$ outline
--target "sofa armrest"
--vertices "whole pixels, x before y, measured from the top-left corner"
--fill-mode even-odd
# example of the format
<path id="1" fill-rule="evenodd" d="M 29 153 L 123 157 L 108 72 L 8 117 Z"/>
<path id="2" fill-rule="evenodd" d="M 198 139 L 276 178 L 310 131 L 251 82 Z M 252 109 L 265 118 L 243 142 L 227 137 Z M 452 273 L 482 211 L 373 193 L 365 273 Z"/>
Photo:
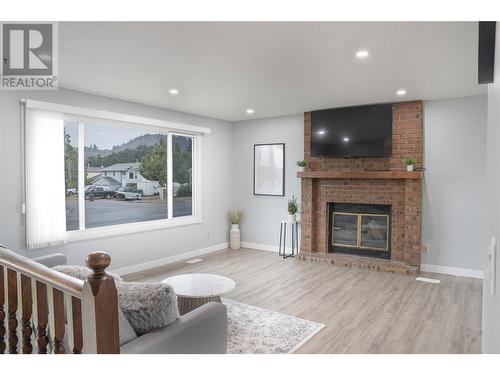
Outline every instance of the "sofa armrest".
<path id="1" fill-rule="evenodd" d="M 169 326 L 158 329 L 141 336 L 121 346 L 121 354 L 225 354 L 227 351 L 227 309 L 225 305 L 218 303 L 210 302 L 182 316 L 175 322 Z"/>
<path id="2" fill-rule="evenodd" d="M 67 265 L 67 256 L 61 253 L 54 253 L 48 255 L 32 258 L 32 260 L 46 266 L 47 267 L 51 268 L 55 266 L 62 265 Z"/>

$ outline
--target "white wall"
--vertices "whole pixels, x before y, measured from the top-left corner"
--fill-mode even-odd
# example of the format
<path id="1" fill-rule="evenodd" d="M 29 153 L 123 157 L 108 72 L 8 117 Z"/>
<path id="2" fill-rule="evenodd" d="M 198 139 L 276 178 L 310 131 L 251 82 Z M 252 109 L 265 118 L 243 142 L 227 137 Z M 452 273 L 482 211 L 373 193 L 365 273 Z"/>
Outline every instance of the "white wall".
<path id="1" fill-rule="evenodd" d="M 494 235 L 499 242 L 500 240 L 500 153 L 499 148 L 500 146 L 500 25 L 497 21 L 496 38 L 495 73 L 494 84 L 489 85 L 488 92 L 488 116 L 487 139 L 487 169 L 486 192 L 486 204 L 487 224 L 485 240 L 489 243 L 489 238 Z M 500 353 L 500 261 L 498 258 L 500 255 L 499 249 L 497 249 L 496 272 L 496 295 L 491 295 L 489 278 L 485 277 L 483 285 L 483 324 L 482 341 L 484 353 Z M 485 246 L 483 253 L 486 265 L 487 263 L 487 250 Z"/>
<path id="2" fill-rule="evenodd" d="M 66 253 L 70 263 L 82 265 L 86 256 L 90 251 L 100 250 L 108 252 L 112 258 L 112 268 L 118 268 L 166 257 L 227 242 L 228 238 L 228 226 L 226 214 L 231 204 L 232 187 L 230 183 L 233 166 L 232 152 L 233 130 L 231 123 L 143 105 L 68 90 L 60 89 L 56 91 L 35 92 L 31 91 L 21 92 L 0 91 L 0 169 L 2 173 L 2 181 L 0 185 L 0 242 L 16 252 L 25 253 L 24 220 L 21 210 L 21 178 L 22 174 L 21 157 L 21 147 L 20 98 L 27 98 L 98 109 L 202 126 L 211 128 L 212 133 L 203 139 L 202 181 L 202 206 L 203 224 L 194 225 L 93 240 L 75 242 L 59 247 L 29 253 L 30 256 L 57 251 Z M 39 183 L 51 183 L 43 181 Z"/>
<path id="3" fill-rule="evenodd" d="M 477 96 L 445 100 L 428 101 L 424 102 L 424 150 L 424 163 L 426 168 L 423 192 L 422 245 L 429 244 L 429 254 L 422 253 L 422 264 L 463 269 L 483 270 L 483 255 L 485 215 L 484 210 L 484 192 L 486 173 L 486 117 L 487 97 L 482 95 Z"/>
<path id="4" fill-rule="evenodd" d="M 297 170 L 296 161 L 303 158 L 303 114 L 298 115 L 240 122 L 234 124 L 234 146 L 233 150 L 235 170 L 230 182 L 234 187 L 233 207 L 243 211 L 241 230 L 242 241 L 253 244 L 262 244 L 277 249 L 280 221 L 285 220 L 287 216 L 287 202 L 294 194 L 300 202 L 300 179 L 296 178 Z M 285 197 L 253 196 L 253 146 L 260 143 L 285 143 Z"/>

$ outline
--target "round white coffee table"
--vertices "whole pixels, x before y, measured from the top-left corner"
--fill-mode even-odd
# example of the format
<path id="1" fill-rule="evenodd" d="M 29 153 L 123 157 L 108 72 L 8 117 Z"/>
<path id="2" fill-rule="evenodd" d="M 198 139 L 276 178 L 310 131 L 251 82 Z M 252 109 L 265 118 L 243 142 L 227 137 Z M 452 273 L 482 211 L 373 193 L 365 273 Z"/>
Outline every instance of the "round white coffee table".
<path id="1" fill-rule="evenodd" d="M 180 314 L 183 315 L 209 302 L 222 302 L 220 296 L 231 291 L 235 288 L 235 282 L 231 279 L 223 276 L 211 274 L 183 274 L 165 278 L 162 282 L 171 285 L 177 296 L 178 305 Z"/>

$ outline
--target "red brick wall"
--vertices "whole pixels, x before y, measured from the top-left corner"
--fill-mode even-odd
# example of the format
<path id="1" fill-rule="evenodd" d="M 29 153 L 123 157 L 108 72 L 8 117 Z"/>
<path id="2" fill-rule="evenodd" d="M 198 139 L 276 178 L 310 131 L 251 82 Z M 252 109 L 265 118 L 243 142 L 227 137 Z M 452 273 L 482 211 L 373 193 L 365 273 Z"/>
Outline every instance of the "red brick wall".
<path id="1" fill-rule="evenodd" d="M 416 267 L 420 267 L 421 197 L 421 180 L 319 179 L 302 179 L 302 213 L 301 217 L 302 232 L 301 253 L 309 253 L 326 254 L 328 249 L 327 208 L 329 202 L 349 203 L 391 204 L 392 208 L 391 239 L 391 260 L 404 263 Z M 414 101 L 393 104 L 393 117 L 392 156 L 385 158 L 360 158 L 352 159 L 330 158 L 310 158 L 310 138 L 311 132 L 310 113 L 304 113 L 304 156 L 309 162 L 309 170 L 366 171 L 406 170 L 401 159 L 410 157 L 415 158 L 417 167 L 421 167 L 423 159 L 423 142 L 422 101 Z"/>
<path id="2" fill-rule="evenodd" d="M 327 226 L 328 212 L 328 202 L 343 203 L 382 204 L 392 206 L 391 225 L 392 234 L 391 239 L 392 259 L 398 261 L 404 261 L 404 254 L 402 250 L 404 246 L 405 204 L 405 187 L 404 180 L 384 180 L 383 184 L 380 180 L 365 180 L 321 179 L 315 185 L 316 195 L 317 199 L 314 200 L 314 209 L 316 216 L 316 221 L 314 227 L 315 249 L 317 252 L 324 253 L 328 252 L 328 230 Z"/>

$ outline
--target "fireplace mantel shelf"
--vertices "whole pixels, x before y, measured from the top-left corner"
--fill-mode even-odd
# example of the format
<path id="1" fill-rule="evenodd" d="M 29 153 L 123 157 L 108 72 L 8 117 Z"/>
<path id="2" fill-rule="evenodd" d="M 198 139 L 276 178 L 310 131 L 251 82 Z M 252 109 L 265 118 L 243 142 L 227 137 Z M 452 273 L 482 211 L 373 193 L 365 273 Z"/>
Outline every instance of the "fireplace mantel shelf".
<path id="1" fill-rule="evenodd" d="M 344 172 L 332 171 L 306 171 L 302 172 L 298 172 L 297 177 L 305 179 L 423 179 L 423 172 L 419 171 L 412 172 L 402 171 L 362 171 L 350 172 L 342 171 Z"/>

